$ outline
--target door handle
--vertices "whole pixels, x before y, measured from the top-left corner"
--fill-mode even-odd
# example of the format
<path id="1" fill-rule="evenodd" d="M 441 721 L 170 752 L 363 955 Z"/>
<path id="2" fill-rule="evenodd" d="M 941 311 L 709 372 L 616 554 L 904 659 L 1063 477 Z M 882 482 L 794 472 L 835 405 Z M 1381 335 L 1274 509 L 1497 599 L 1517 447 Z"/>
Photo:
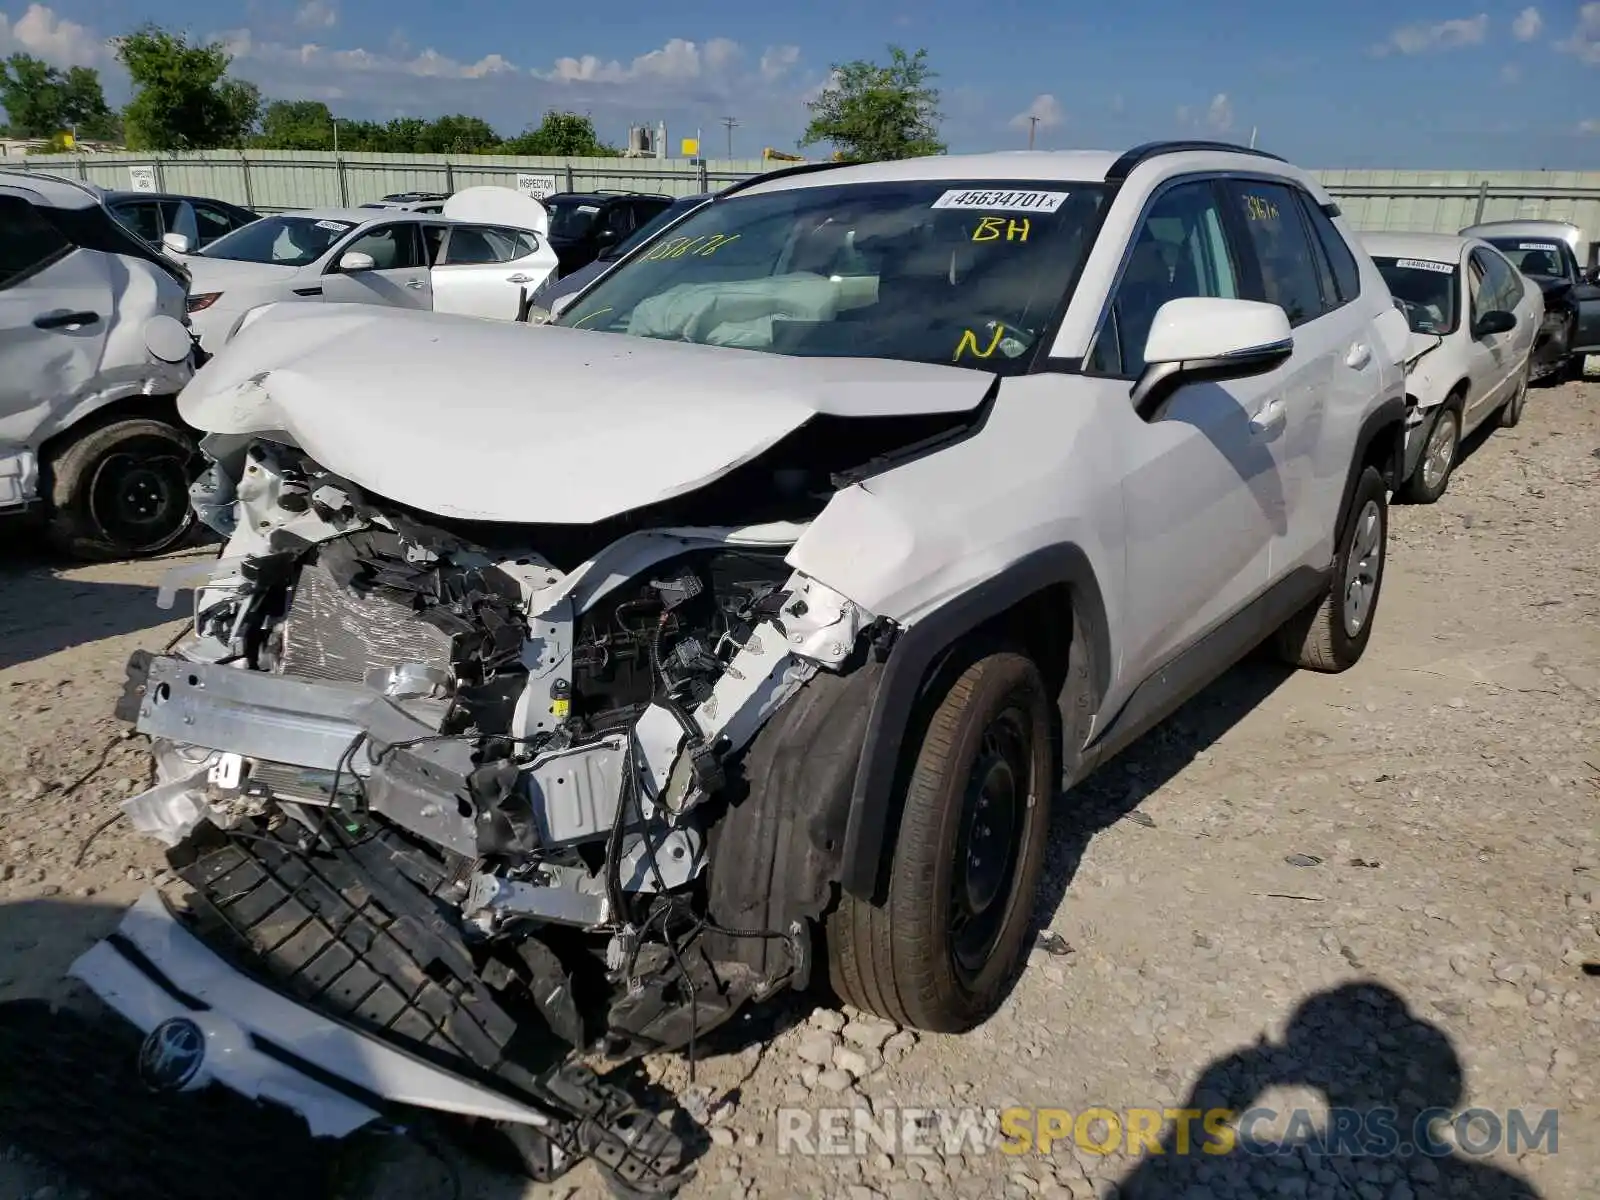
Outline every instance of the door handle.
<path id="1" fill-rule="evenodd" d="M 424 287 L 424 281 L 415 278 L 407 281 L 405 286 L 414 289 L 420 289 Z"/>
<path id="2" fill-rule="evenodd" d="M 1345 361 L 1348 366 L 1358 370 L 1364 368 L 1371 359 L 1371 350 L 1365 343 L 1356 343 L 1349 351 Z"/>
<path id="3" fill-rule="evenodd" d="M 1285 402 L 1281 399 L 1274 399 L 1263 406 L 1249 419 L 1249 426 L 1251 433 L 1259 435 L 1276 429 L 1284 423 L 1286 410 Z"/>
<path id="4" fill-rule="evenodd" d="M 533 277 L 520 272 L 511 276 L 507 277 L 507 282 L 515 284 L 525 284 L 533 281 Z"/>
<path id="5" fill-rule="evenodd" d="M 39 329 L 46 330 L 77 327 L 96 323 L 101 319 L 97 313 L 90 311 L 42 314 L 33 319 L 33 325 Z"/>

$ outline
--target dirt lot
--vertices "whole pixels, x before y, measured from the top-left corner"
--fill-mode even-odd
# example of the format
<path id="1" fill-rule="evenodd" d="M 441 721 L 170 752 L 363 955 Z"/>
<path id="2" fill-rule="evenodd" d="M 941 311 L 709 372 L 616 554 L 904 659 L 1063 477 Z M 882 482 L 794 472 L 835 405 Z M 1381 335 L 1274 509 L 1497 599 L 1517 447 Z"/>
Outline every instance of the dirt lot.
<path id="1" fill-rule="evenodd" d="M 650 1076 L 686 1095 L 706 1126 L 698 1176 L 684 1196 L 1053 1196 L 1290 1197 L 1396 1200 L 1536 1194 L 1558 1200 L 1593 1197 L 1600 1174 L 1600 979 L 1583 969 L 1600 956 L 1600 632 L 1600 384 L 1536 390 L 1521 427 L 1480 439 L 1439 505 L 1394 509 L 1391 557 L 1375 636 L 1363 664 L 1343 676 L 1289 675 L 1256 661 L 1235 670 L 1059 807 L 1031 965 L 1001 1014 L 968 1038 L 922 1038 L 796 1001 L 775 1015 L 782 1034 L 763 1046 L 770 1013 L 735 1030 L 701 1061 L 692 1090 L 681 1059 L 647 1063 Z M 162 563 L 57 570 L 10 546 L 0 567 L 0 1000 L 74 997 L 61 972 L 163 868 L 160 853 L 116 821 L 117 801 L 150 781 L 144 752 L 109 716 L 129 651 L 163 644 L 176 628 L 153 604 Z M 1524 1109 L 1531 1129 L 1545 1109 L 1558 1109 L 1558 1145 L 1443 1157 L 1321 1156 L 1281 1119 L 1255 1128 L 1291 1136 L 1286 1154 L 1141 1153 L 1093 1122 L 1084 1141 L 1119 1141 L 1106 1155 L 1064 1137 L 1048 1156 L 961 1145 L 959 1111 L 968 1107 L 1245 1108 L 1254 1103 L 1274 1109 L 1393 1108 L 1403 1134 L 1420 1109 Z M 823 1109 L 867 1107 L 875 1129 L 892 1129 L 916 1108 L 942 1108 L 949 1126 L 917 1146 L 843 1137 L 843 1154 L 814 1154 Z M 447 1171 L 432 1151 L 398 1142 L 379 1154 L 366 1193 L 420 1200 L 453 1195 Z M 459 1161 L 456 1194 L 479 1198 L 599 1193 L 587 1166 L 551 1189 L 528 1188 Z M 73 1196 L 78 1185 L 13 1150 L 0 1159 L 0 1198 Z M 1464 1135 L 1493 1142 L 1479 1122 Z"/>

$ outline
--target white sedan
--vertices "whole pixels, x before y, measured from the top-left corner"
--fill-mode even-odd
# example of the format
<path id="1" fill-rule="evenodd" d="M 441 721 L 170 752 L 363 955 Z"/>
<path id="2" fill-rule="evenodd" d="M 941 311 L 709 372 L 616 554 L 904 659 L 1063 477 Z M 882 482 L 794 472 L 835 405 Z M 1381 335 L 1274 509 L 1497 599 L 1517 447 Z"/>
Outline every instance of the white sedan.
<path id="1" fill-rule="evenodd" d="M 1431 504 L 1445 493 L 1463 438 L 1491 419 L 1508 428 L 1518 422 L 1526 399 L 1531 354 L 1544 312 L 1543 294 L 1496 249 L 1481 239 L 1439 234 L 1394 232 L 1363 235 L 1363 242 L 1408 320 L 1411 332 L 1407 354 L 1407 401 L 1405 475 L 1398 493 L 1403 500 Z"/>
<path id="2" fill-rule="evenodd" d="M 530 294 L 556 269 L 557 257 L 547 238 L 548 213 L 539 202 L 504 187 L 469 188 L 449 198 L 440 216 L 379 209 L 326 209 L 291 212 L 260 218 L 192 254 L 182 236 L 169 234 L 164 241 L 191 272 L 189 315 L 203 351 L 212 355 L 228 341 L 250 311 L 268 303 L 303 300 L 370 303 L 506 320 L 517 318 L 524 291 Z"/>

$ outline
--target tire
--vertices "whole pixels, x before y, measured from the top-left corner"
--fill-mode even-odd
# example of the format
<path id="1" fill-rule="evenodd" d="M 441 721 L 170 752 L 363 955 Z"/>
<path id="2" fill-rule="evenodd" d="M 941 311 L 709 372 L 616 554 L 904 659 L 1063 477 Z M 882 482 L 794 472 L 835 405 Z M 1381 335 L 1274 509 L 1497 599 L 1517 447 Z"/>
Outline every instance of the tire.
<path id="1" fill-rule="evenodd" d="M 1003 649 L 978 658 L 961 672 L 930 716 L 907 781 L 885 902 L 878 906 L 845 894 L 826 920 L 829 979 L 839 999 L 890 1020 L 930 1032 L 959 1033 L 979 1025 L 997 1010 L 1022 967 L 1049 826 L 1049 802 L 1055 783 L 1049 699 L 1038 667 L 1022 654 Z M 1010 815 L 1003 831 L 998 820 L 980 823 L 983 811 Z"/>
<path id="2" fill-rule="evenodd" d="M 1399 489 L 1400 498 L 1406 503 L 1433 504 L 1445 494 L 1460 452 L 1461 432 L 1460 396 L 1452 396 L 1436 410 L 1433 421 L 1430 425 L 1422 454 L 1415 468 Z"/>
<path id="3" fill-rule="evenodd" d="M 1496 419 L 1498 427 L 1503 429 L 1512 428 L 1520 423 L 1530 383 L 1531 364 L 1526 366 L 1513 396 L 1497 410 Z"/>
<path id="4" fill-rule="evenodd" d="M 61 550 L 81 559 L 98 560 L 146 557 L 162 553 L 180 544 L 192 531 L 196 522 L 187 491 L 200 462 L 196 444 L 186 431 L 167 422 L 150 418 L 129 418 L 95 428 L 62 448 L 51 461 L 50 538 Z"/>
<path id="5" fill-rule="evenodd" d="M 1386 487 L 1379 471 L 1369 466 L 1362 470 L 1340 538 L 1329 583 L 1325 593 L 1282 626 L 1276 633 L 1276 651 L 1289 665 L 1330 673 L 1344 671 L 1359 661 L 1368 643 L 1378 605 L 1386 559 L 1387 521 Z M 1366 578 L 1359 621 L 1346 621 L 1351 576 L 1354 571 Z"/>

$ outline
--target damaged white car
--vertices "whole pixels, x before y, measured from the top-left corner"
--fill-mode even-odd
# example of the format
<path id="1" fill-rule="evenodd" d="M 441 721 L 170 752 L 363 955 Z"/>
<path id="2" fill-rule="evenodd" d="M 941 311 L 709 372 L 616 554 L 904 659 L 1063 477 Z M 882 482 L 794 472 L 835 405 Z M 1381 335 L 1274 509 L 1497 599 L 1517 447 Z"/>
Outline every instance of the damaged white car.
<path id="1" fill-rule="evenodd" d="M 199 373 L 180 403 L 216 463 L 194 490 L 200 517 L 229 538 L 220 558 L 195 570 L 195 629 L 170 654 L 134 656 L 120 713 L 154 740 L 160 784 L 125 803 L 133 823 L 164 841 L 186 892 L 148 897 L 73 970 L 143 1030 L 156 1086 L 221 1084 L 302 1112 L 316 1133 L 340 1136 L 399 1104 L 498 1121 L 537 1178 L 592 1154 L 617 1187 L 664 1194 L 683 1181 L 682 1146 L 569 1056 L 687 1048 L 746 1004 L 816 982 L 859 1007 L 925 1030 L 966 1031 L 996 1011 L 1023 961 L 1052 807 L 1069 787 L 1267 637 L 1294 663 L 1338 671 L 1359 659 L 1371 633 L 1385 561 L 1387 496 L 1403 447 L 1405 322 L 1328 198 L 1307 175 L 1269 155 L 1188 142 L 1108 153 L 1009 154 L 792 169 L 735 186 L 589 288 L 551 325 L 533 328 L 356 306 L 286 306 L 265 313 Z"/>

